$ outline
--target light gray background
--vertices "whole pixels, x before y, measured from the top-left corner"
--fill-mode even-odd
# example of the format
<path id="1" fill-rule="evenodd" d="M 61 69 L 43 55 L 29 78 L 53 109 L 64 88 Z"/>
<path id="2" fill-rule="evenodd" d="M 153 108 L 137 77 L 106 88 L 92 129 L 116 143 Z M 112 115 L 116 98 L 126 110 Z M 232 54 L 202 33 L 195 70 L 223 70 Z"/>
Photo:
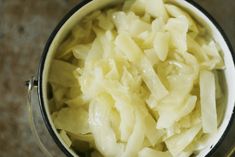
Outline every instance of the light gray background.
<path id="1" fill-rule="evenodd" d="M 30 78 L 36 71 L 40 57 L 47 39 L 55 26 L 65 13 L 80 1 L 78 0 L 0 0 L 0 157 L 40 157 L 44 156 L 37 146 L 37 145 L 32 136 L 27 120 L 26 97 L 26 89 L 24 86 L 24 81 Z M 235 46 L 235 0 L 194 0 L 198 3 L 209 12 L 210 12 L 226 32 L 234 48 Z M 213 157 L 225 157 L 225 153 L 235 144 L 235 124 L 233 124 L 233 128 Z"/>

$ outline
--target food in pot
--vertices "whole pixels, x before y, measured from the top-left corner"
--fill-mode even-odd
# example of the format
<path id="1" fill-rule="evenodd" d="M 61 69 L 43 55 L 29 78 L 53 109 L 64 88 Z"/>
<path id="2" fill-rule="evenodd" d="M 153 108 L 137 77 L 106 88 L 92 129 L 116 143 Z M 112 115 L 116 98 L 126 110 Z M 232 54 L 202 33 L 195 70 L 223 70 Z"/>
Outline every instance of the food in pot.
<path id="1" fill-rule="evenodd" d="M 61 137 L 67 145 L 79 154 L 95 157 L 188 157 L 207 146 L 206 143 L 209 136 L 216 133 L 221 117 L 218 107 L 223 105 L 224 92 L 220 76 L 224 66 L 221 50 L 211 36 L 208 30 L 185 11 L 174 4 L 160 0 L 127 0 L 123 4 L 101 10 L 97 10 L 83 18 L 72 30 L 66 39 L 60 45 L 51 64 L 50 73 L 48 80 L 52 90 L 52 96 L 49 101 L 53 122 Z"/>

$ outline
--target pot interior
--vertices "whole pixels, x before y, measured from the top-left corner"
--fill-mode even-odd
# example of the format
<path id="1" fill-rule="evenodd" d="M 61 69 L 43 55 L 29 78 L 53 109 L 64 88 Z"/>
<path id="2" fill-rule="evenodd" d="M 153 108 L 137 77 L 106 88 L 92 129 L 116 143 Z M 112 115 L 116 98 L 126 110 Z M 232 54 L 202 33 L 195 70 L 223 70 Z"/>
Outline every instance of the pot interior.
<path id="1" fill-rule="evenodd" d="M 229 48 L 227 42 L 219 30 L 209 17 L 207 16 L 201 11 L 196 7 L 188 2 L 180 0 L 170 0 L 170 3 L 174 3 L 184 9 L 198 22 L 206 28 L 210 33 L 213 38 L 220 47 L 223 53 L 224 60 L 226 68 L 223 72 L 224 78 L 222 78 L 224 81 L 224 88 L 226 95 L 226 103 L 221 108 L 222 113 L 221 114 L 221 122 L 218 129 L 218 132 L 212 135 L 210 135 L 209 139 L 206 143 L 208 146 L 204 149 L 198 153 L 197 157 L 202 157 L 209 153 L 222 137 L 231 119 L 233 113 L 235 98 L 234 96 L 235 92 L 235 74 L 234 63 L 231 50 Z M 51 126 L 52 130 L 51 130 L 56 136 L 60 143 L 66 148 L 68 152 L 74 156 L 77 156 L 73 150 L 69 149 L 60 137 L 52 121 L 50 113 L 50 109 L 48 105 L 48 97 L 50 91 L 48 87 L 48 75 L 50 67 L 50 62 L 54 57 L 58 47 L 63 41 L 70 32 L 71 29 L 85 16 L 95 10 L 100 9 L 109 5 L 113 5 L 113 1 L 107 0 L 93 0 L 81 8 L 75 7 L 75 12 L 71 12 L 67 15 L 71 16 L 61 26 L 58 31 L 54 32 L 49 40 L 44 53 L 42 60 L 44 60 L 40 68 L 41 73 L 39 73 L 40 80 L 39 84 L 41 92 L 42 93 L 41 98 L 42 106 L 45 110 L 44 116 L 45 114 L 46 119 Z"/>

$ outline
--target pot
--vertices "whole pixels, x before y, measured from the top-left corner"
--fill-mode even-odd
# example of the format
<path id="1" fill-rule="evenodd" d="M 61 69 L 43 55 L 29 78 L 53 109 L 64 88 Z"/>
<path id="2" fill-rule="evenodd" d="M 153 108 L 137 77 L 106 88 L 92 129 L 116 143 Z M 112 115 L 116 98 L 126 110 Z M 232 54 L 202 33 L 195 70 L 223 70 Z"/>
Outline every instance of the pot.
<path id="1" fill-rule="evenodd" d="M 47 146 L 44 145 L 49 142 L 47 141 L 52 141 L 53 148 L 52 149 L 61 152 L 61 155 L 70 157 L 74 156 L 78 156 L 75 152 L 66 146 L 66 145 L 60 137 L 52 121 L 49 110 L 47 97 L 48 93 L 47 81 L 51 61 L 55 54 L 56 49 L 66 36 L 74 25 L 86 15 L 91 12 L 95 10 L 100 9 L 109 5 L 116 5 L 114 4 L 121 1 L 99 0 L 89 0 L 87 1 L 83 1 L 76 6 L 68 13 L 65 16 L 60 22 L 54 30 L 48 40 L 41 58 L 40 64 L 38 70 L 37 75 L 27 82 L 29 89 L 29 108 L 32 115 L 30 116 L 32 129 L 41 147 L 45 153 L 49 156 L 54 153 L 49 152 Z M 197 157 L 208 157 L 212 155 L 222 142 L 228 131 L 234 118 L 235 92 L 235 72 L 234 59 L 235 59 L 230 42 L 221 28 L 213 18 L 207 12 L 194 2 L 190 0 L 171 0 L 171 2 L 179 6 L 184 9 L 189 13 L 199 22 L 208 29 L 211 35 L 221 48 L 224 54 L 224 60 L 226 68 L 224 72 L 226 88 L 226 98 L 227 102 L 225 106 L 223 119 L 219 125 L 217 133 L 213 134 L 209 139 L 207 147 L 198 152 Z M 45 132 L 46 139 L 42 140 L 42 139 L 38 134 L 38 128 Z M 43 126 L 38 127 L 37 124 L 42 124 Z M 33 110 L 40 110 L 40 112 L 35 113 L 37 112 Z M 40 122 L 34 120 L 36 119 L 40 119 Z"/>

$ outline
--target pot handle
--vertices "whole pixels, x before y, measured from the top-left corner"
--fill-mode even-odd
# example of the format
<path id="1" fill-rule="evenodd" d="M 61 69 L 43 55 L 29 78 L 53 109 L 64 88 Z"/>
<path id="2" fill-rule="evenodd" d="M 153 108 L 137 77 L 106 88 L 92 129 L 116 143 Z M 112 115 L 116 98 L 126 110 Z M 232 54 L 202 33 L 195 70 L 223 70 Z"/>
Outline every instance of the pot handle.
<path id="1" fill-rule="evenodd" d="M 37 141 L 39 148 L 40 146 L 41 151 L 43 151 L 47 157 L 52 157 L 51 153 L 49 152 L 43 143 L 40 137 L 36 128 L 35 121 L 33 114 L 32 99 L 32 95 L 33 89 L 37 87 L 37 80 L 33 76 L 30 80 L 26 81 L 26 85 L 28 88 L 27 106 L 28 108 L 28 118 L 31 130 L 36 140 L 36 143 Z"/>
<path id="2" fill-rule="evenodd" d="M 235 154 L 235 147 L 234 145 L 228 154 L 227 157 L 233 157 Z"/>

